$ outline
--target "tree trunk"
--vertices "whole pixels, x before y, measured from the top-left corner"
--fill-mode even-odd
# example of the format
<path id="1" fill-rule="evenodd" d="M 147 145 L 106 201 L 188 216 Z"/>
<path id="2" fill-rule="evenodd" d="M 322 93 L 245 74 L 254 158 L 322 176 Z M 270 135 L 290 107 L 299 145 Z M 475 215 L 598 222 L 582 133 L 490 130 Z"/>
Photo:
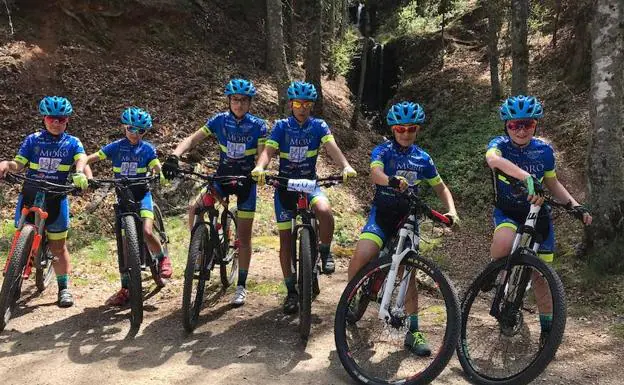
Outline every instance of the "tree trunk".
<path id="1" fill-rule="evenodd" d="M 485 0 L 485 6 L 487 7 L 488 21 L 488 50 L 491 80 L 491 100 L 494 102 L 500 101 L 502 95 L 501 86 L 499 75 L 499 52 L 498 47 L 499 39 L 499 35 L 501 28 L 501 4 L 494 0 Z"/>
<path id="2" fill-rule="evenodd" d="M 594 10 L 594 18 L 591 30 L 592 52 L 591 85 L 591 106 L 590 113 L 592 128 L 590 136 L 588 170 L 590 201 L 593 214 L 593 224 L 586 228 L 586 235 L 590 265 L 601 271 L 615 273 L 624 271 L 624 259 L 621 252 L 624 241 L 624 168 L 624 146 L 622 132 L 624 124 L 624 62 L 624 31 L 620 22 L 624 16 L 624 6 L 621 0 L 597 0 Z"/>
<path id="3" fill-rule="evenodd" d="M 442 16 L 441 29 L 441 67 L 444 68 L 445 54 L 445 45 L 444 34 L 445 32 L 446 20 L 447 4 L 448 0 L 441 0 L 439 8 L 439 14 L 440 12 Z"/>
<path id="4" fill-rule="evenodd" d="M 311 12 L 308 22 L 312 29 L 308 42 L 305 68 L 306 72 L 305 76 L 306 82 L 312 83 L 316 88 L 318 94 L 318 98 L 315 104 L 314 113 L 318 115 L 322 114 L 323 108 L 323 99 L 321 79 L 322 63 L 322 0 L 313 0 Z"/>
<path id="5" fill-rule="evenodd" d="M 354 132 L 357 128 L 357 123 L 361 110 L 361 106 L 366 78 L 367 65 L 368 53 L 373 42 L 372 38 L 366 37 L 362 37 L 363 40 L 360 63 L 360 76 L 358 88 L 358 92 L 356 96 L 356 100 L 354 106 L 354 110 L 351 123 L 351 127 Z"/>
<path id="6" fill-rule="evenodd" d="M 529 54 L 527 42 L 528 30 L 528 26 L 527 22 L 529 9 L 529 0 L 512 0 L 512 23 L 511 27 L 512 41 L 512 95 L 526 94 L 528 91 L 528 82 Z"/>
<path id="7" fill-rule="evenodd" d="M 574 26 L 574 40 L 572 53 L 568 55 L 568 61 L 566 69 L 566 80 L 568 83 L 582 88 L 589 87 L 588 80 L 591 69 L 591 37 L 590 25 L 592 21 L 593 11 L 591 5 L 586 5 L 578 11 Z"/>
<path id="8" fill-rule="evenodd" d="M 340 21 L 338 35 L 338 39 L 343 39 L 346 33 L 349 21 L 348 4 L 348 0 L 341 0 L 340 4 L 341 6 L 340 15 Z"/>
<path id="9" fill-rule="evenodd" d="M 292 63 L 296 60 L 295 33 L 296 20 L 295 17 L 295 0 L 283 0 L 283 7 L 285 14 L 284 16 L 285 20 L 285 33 L 284 33 L 286 41 L 285 45 L 287 61 Z"/>
<path id="10" fill-rule="evenodd" d="M 553 48 L 556 48 L 557 44 L 557 36 L 559 27 L 559 23 L 562 9 L 562 0 L 556 0 L 556 8 L 555 13 L 554 28 L 552 40 L 552 44 Z"/>
<path id="11" fill-rule="evenodd" d="M 286 98 L 287 88 L 290 81 L 290 75 L 285 52 L 283 30 L 282 5 L 281 0 L 267 0 L 267 53 L 268 59 L 267 66 L 268 70 L 272 73 L 275 79 L 279 97 L 279 111 L 284 112 L 286 108 Z"/>
<path id="12" fill-rule="evenodd" d="M 334 63 L 334 59 L 337 42 L 336 30 L 337 6 L 336 2 L 341 0 L 329 0 L 330 5 L 329 14 L 329 32 L 330 40 L 329 38 L 330 59 L 328 62 L 328 78 L 331 80 L 335 80 L 336 76 L 336 72 Z"/>

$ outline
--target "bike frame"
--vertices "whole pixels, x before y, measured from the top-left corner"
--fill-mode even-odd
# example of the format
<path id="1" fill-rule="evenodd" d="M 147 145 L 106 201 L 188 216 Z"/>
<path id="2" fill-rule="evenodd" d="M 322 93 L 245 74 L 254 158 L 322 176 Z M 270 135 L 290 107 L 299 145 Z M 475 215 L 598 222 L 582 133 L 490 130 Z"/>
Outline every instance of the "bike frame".
<path id="1" fill-rule="evenodd" d="M 34 213 L 35 218 L 34 223 L 29 225 L 34 227 L 36 231 L 27 264 L 22 275 L 22 279 L 28 279 L 32 271 L 33 266 L 39 252 L 40 247 L 44 245 L 46 241 L 45 234 L 45 224 L 48 214 L 45 210 L 45 192 L 37 191 L 33 205 L 30 207 L 22 207 L 20 219 L 13 237 L 9 253 L 7 257 L 3 271 L 6 273 L 8 268 L 9 262 L 13 256 L 14 250 L 23 228 L 26 224 L 27 217 L 30 213 Z"/>
<path id="2" fill-rule="evenodd" d="M 223 222 L 227 223 L 227 215 L 229 204 L 229 197 L 218 197 L 215 191 L 210 184 L 206 185 L 207 191 L 201 195 L 201 200 L 202 205 L 196 208 L 194 214 L 194 219 L 192 233 L 199 226 L 208 226 L 212 237 L 218 240 L 218 231 L 222 229 L 225 231 L 229 231 L 229 229 L 223 229 Z M 217 260 L 220 263 L 224 261 L 226 253 L 217 245 L 213 250 L 216 252 Z M 220 202 L 223 207 L 221 214 L 219 216 L 219 211 L 215 206 L 215 202 Z M 208 221 L 205 220 L 203 214 L 207 212 L 209 217 Z M 214 266 L 215 261 L 213 260 L 210 269 Z"/>
<path id="3" fill-rule="evenodd" d="M 392 257 L 392 263 L 383 288 L 383 294 L 378 315 L 379 319 L 389 322 L 392 317 L 389 311 L 393 286 L 397 276 L 400 263 L 410 251 L 418 253 L 418 247 L 420 239 L 419 235 L 415 233 L 416 215 L 411 213 L 399 231 L 399 236 L 397 246 Z M 397 299 L 392 310 L 393 314 L 404 314 L 404 309 L 405 299 L 410 278 L 411 272 L 405 269 L 402 278 Z M 411 244 L 409 248 L 405 248 L 405 240 L 410 240 Z"/>

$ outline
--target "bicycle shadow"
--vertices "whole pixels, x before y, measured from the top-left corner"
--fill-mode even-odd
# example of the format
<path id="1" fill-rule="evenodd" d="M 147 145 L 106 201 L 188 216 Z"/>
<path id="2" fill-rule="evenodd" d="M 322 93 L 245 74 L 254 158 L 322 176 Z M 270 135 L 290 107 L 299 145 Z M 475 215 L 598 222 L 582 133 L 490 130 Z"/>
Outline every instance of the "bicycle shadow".
<path id="1" fill-rule="evenodd" d="M 157 367 L 167 363 L 174 356 L 181 353 L 188 355 L 187 364 L 210 369 L 219 369 L 235 363 L 259 363 L 265 365 L 268 372 L 278 375 L 288 373 L 302 361 L 309 360 L 312 356 L 306 352 L 299 336 L 295 317 L 284 317 L 280 309 L 272 309 L 260 314 L 246 314 L 239 322 L 220 321 L 225 314 L 232 309 L 231 305 L 225 304 L 211 310 L 200 318 L 201 326 L 191 335 L 182 328 L 182 314 L 180 310 L 150 322 L 144 322 L 140 330 L 133 335 L 128 322 L 126 309 L 112 309 L 104 306 L 85 308 L 83 312 L 25 332 L 20 332 L 10 329 L 0 336 L 0 340 L 8 349 L 0 352 L 0 358 L 31 354 L 38 352 L 66 349 L 68 357 L 73 363 L 86 365 L 107 360 L 115 360 L 120 370 L 131 371 Z"/>

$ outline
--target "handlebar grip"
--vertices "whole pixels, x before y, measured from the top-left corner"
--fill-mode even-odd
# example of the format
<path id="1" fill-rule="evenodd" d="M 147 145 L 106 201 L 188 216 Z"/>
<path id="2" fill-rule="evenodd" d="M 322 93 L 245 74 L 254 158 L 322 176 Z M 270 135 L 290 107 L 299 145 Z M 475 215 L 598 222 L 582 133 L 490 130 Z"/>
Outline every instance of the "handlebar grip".
<path id="1" fill-rule="evenodd" d="M 437 220 L 442 223 L 448 226 L 450 226 L 453 224 L 452 223 L 451 219 L 438 212 L 435 210 L 431 209 L 430 214 L 431 212 L 431 219 L 433 219 Z"/>

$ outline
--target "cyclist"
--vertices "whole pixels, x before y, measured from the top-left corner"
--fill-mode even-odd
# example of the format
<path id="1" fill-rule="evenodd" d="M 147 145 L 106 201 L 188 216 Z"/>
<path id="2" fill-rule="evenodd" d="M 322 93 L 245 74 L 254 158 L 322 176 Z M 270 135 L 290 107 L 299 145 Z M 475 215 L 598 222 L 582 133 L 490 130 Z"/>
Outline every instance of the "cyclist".
<path id="1" fill-rule="evenodd" d="M 499 110 L 499 115 L 504 124 L 505 134 L 492 139 L 487 147 L 486 160 L 490 168 L 500 170 L 510 176 L 523 181 L 527 185 L 528 195 L 527 200 L 513 193 L 510 183 L 502 176 L 495 178 L 495 205 L 493 216 L 495 227 L 490 251 L 492 258 L 498 259 L 509 255 L 518 225 L 525 222 L 531 204 L 542 205 L 544 201 L 542 182 L 557 200 L 570 203 L 574 207 L 583 211 L 583 222 L 587 225 L 591 224 L 592 218 L 588 211 L 576 201 L 556 177 L 554 151 L 550 144 L 543 140 L 535 137 L 538 120 L 543 117 L 543 106 L 534 96 L 511 96 L 503 102 Z M 540 245 L 538 252 L 539 257 L 546 262 L 552 262 L 555 242 L 553 225 L 549 207 L 543 206 L 538 215 L 536 228 L 544 240 Z M 552 305 L 546 281 L 541 277 L 534 277 L 533 281 L 540 313 L 541 334 L 540 343 L 544 341 L 552 325 Z"/>
<path id="2" fill-rule="evenodd" d="M 421 105 L 405 101 L 393 105 L 389 110 L 386 117 L 387 124 L 391 127 L 395 139 L 380 144 L 373 150 L 371 158 L 371 178 L 376 188 L 369 217 L 362 231 L 348 269 L 348 279 L 351 280 L 363 266 L 378 255 L 383 246 L 393 235 L 409 207 L 409 202 L 399 193 L 411 188 L 417 191 L 419 182 L 426 181 L 433 189 L 448 211 L 445 215 L 457 225 L 459 221 L 451 192 L 442 180 L 429 154 L 416 145 L 415 141 L 425 119 L 425 113 Z M 417 295 L 410 279 L 410 289 L 414 294 L 406 297 L 406 307 L 409 314 L 409 322 L 404 344 L 407 349 L 419 356 L 428 356 L 431 352 L 424 333 L 418 329 Z"/>
<path id="3" fill-rule="evenodd" d="M 267 132 L 267 126 L 265 121 L 249 112 L 253 98 L 256 94 L 256 88 L 250 80 L 236 78 L 229 81 L 225 87 L 225 94 L 228 98 L 229 111 L 216 114 L 209 119 L 201 128 L 178 144 L 176 148 L 163 164 L 163 170 L 167 179 L 175 176 L 179 167 L 178 162 L 180 156 L 197 145 L 211 135 L 215 136 L 221 150 L 217 175 L 248 175 L 253 168 L 256 154 L 261 153 L 265 144 Z M 245 181 L 242 186 L 233 186 L 217 183 L 212 186 L 215 193 L 221 197 L 233 194 L 237 196 L 237 228 L 239 244 L 239 268 L 237 288 L 231 303 L 236 306 L 242 306 L 245 302 L 247 294 L 246 283 L 251 257 L 251 244 L 252 226 L 256 208 L 257 193 L 255 184 L 250 181 Z M 206 191 L 202 191 L 199 197 L 189 206 L 188 228 L 192 230 L 195 209 L 203 203 L 201 197 Z"/>
<path id="4" fill-rule="evenodd" d="M 53 96 L 46 96 L 39 102 L 39 111 L 43 118 L 43 129 L 26 137 L 13 161 L 6 161 L 0 162 L 0 178 L 4 178 L 7 172 L 18 172 L 26 168 L 26 173 L 28 177 L 44 180 L 54 183 L 63 184 L 67 181 L 71 168 L 76 161 L 83 160 L 86 156 L 82 143 L 79 139 L 66 133 L 68 124 L 73 108 L 69 100 L 63 97 Z M 74 303 L 73 297 L 69 289 L 69 279 L 71 271 L 70 256 L 66 245 L 66 241 L 69 225 L 69 200 L 67 196 L 46 197 L 46 209 L 49 215 L 46 222 L 47 245 L 51 253 L 55 258 L 53 264 L 58 285 L 58 307 L 71 307 Z M 18 226 L 22 205 L 32 205 L 37 192 L 35 188 L 24 185 L 18 199 L 15 215 L 15 226 Z M 91 171 L 88 167 L 72 175 L 74 185 L 83 189 L 87 189 L 87 176 L 91 176 Z"/>
<path id="5" fill-rule="evenodd" d="M 89 164 L 100 160 L 111 159 L 115 178 L 138 178 L 145 177 L 148 171 L 161 175 L 161 182 L 166 182 L 160 170 L 161 168 L 154 145 L 142 139 L 152 127 L 152 117 L 148 112 L 136 107 L 129 107 L 123 111 L 120 118 L 126 136 L 103 147 L 98 152 L 88 156 L 84 163 Z M 131 188 L 134 198 L 141 203 L 140 216 L 142 218 L 144 238 L 148 248 L 159 262 L 159 270 L 161 278 L 170 278 L 172 274 L 172 265 L 169 256 L 165 254 L 160 242 L 153 234 L 153 202 L 151 193 L 147 184 Z M 129 273 L 121 274 L 121 287 L 119 291 L 106 300 L 105 304 L 109 306 L 122 306 L 128 303 L 130 297 L 129 288 Z M 82 166 L 82 162 L 77 165 L 77 170 Z"/>
<path id="6" fill-rule="evenodd" d="M 297 178 L 316 179 L 316 162 L 320 146 L 324 144 L 330 157 L 343 168 L 344 179 L 356 176 L 356 171 L 352 168 L 335 142 L 328 125 L 324 120 L 310 116 L 317 94 L 314 85 L 299 81 L 291 83 L 287 92 L 292 115 L 287 118 L 276 121 L 266 145 L 265 151 L 260 155 L 251 176 L 260 184 L 264 184 L 265 168 L 273 156 L 280 154 L 279 175 L 288 178 Z M 285 314 L 292 314 L 298 312 L 298 296 L 295 288 L 296 276 L 291 270 L 291 221 L 296 203 L 296 193 L 276 190 L 274 197 L 276 218 L 280 236 L 280 262 L 288 293 L 283 306 Z M 334 227 L 334 219 L 328 199 L 318 187 L 309 197 L 310 204 L 319 222 L 320 253 L 322 260 L 322 271 L 327 274 L 333 273 L 335 269 L 334 263 L 330 250 Z"/>

